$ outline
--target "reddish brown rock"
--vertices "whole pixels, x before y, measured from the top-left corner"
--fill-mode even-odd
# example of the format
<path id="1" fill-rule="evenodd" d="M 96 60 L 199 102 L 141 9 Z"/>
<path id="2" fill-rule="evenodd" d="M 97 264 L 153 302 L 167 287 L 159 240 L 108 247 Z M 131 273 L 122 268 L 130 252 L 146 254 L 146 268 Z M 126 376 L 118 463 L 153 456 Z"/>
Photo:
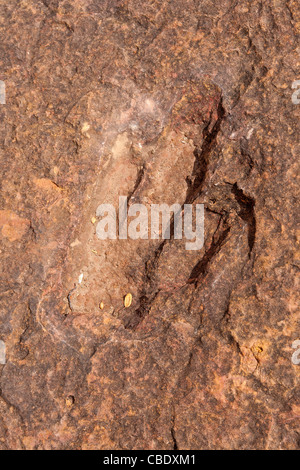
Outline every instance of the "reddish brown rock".
<path id="1" fill-rule="evenodd" d="M 299 365 L 292 363 L 293 341 L 300 339 L 297 273 L 299 268 L 297 229 L 299 107 L 292 102 L 292 84 L 298 77 L 300 9 L 296 1 L 280 0 L 262 3 L 255 0 L 213 2 L 188 0 L 137 1 L 7 0 L 1 7 L 1 33 L 0 78 L 6 85 L 6 105 L 0 105 L 1 153 L 1 204 L 0 208 L 1 280 L 0 338 L 6 346 L 6 365 L 0 365 L 0 449 L 299 449 Z M 127 196 L 129 205 L 142 202 L 150 211 L 151 204 L 205 204 L 205 238 L 202 250 L 186 251 L 185 240 L 98 240 L 96 207 L 106 202 L 118 206 L 119 196 Z M 125 308 L 124 297 L 130 292 L 133 301 Z"/>

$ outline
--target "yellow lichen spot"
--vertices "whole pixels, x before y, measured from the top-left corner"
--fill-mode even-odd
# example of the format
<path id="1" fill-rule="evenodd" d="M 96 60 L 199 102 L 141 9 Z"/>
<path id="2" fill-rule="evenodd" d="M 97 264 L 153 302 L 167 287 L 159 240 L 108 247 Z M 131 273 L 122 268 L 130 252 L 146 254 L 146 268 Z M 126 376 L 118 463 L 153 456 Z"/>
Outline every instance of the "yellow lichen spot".
<path id="1" fill-rule="evenodd" d="M 104 308 L 104 303 L 102 302 L 101 301 L 100 305 L 99 305 L 101 310 L 105 309 Z"/>
<path id="2" fill-rule="evenodd" d="M 90 125 L 86 122 L 84 122 L 82 126 L 81 131 L 82 135 L 89 139 L 90 139 L 90 136 L 88 132 L 90 128 Z"/>
<path id="3" fill-rule="evenodd" d="M 92 217 L 91 221 L 93 225 L 94 224 L 95 224 L 97 220 L 95 217 Z"/>
<path id="4" fill-rule="evenodd" d="M 124 297 L 124 304 L 125 308 L 129 308 L 132 302 L 132 295 L 133 294 L 129 293 Z"/>
<path id="5" fill-rule="evenodd" d="M 90 125 L 86 122 L 84 122 L 82 128 L 82 133 L 86 133 L 90 128 Z"/>

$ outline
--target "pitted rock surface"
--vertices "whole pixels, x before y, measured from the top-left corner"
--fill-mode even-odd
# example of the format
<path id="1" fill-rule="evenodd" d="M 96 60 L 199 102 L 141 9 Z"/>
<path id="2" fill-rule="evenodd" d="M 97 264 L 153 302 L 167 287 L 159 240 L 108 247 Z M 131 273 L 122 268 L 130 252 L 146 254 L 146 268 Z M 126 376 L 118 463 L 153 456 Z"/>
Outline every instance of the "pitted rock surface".
<path id="1" fill-rule="evenodd" d="M 300 338 L 298 293 L 299 249 L 297 234 L 299 185 L 299 106 L 292 103 L 293 82 L 300 79 L 299 59 L 300 7 L 296 0 L 217 2 L 210 0 L 41 0 L 8 0 L 0 3 L 0 79 L 5 83 L 6 103 L 0 105 L 1 173 L 0 239 L 1 271 L 0 294 L 0 339 L 5 348 L 5 360 L 0 366 L 0 449 L 299 449 L 300 396 L 299 391 L 299 365 L 292 363 L 293 343 Z M 117 207 L 120 195 L 128 197 L 128 205 L 177 204 L 205 204 L 205 236 L 203 249 L 187 251 L 183 239 L 98 240 L 96 208 L 105 203 Z M 132 293 L 132 305 L 124 308 L 124 295 Z"/>

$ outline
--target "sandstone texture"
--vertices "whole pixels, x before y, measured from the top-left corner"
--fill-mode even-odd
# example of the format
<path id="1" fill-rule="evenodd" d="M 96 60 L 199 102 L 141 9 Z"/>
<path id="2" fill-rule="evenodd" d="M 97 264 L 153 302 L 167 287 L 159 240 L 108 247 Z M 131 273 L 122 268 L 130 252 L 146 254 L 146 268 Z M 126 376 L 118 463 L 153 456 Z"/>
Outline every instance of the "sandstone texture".
<path id="1" fill-rule="evenodd" d="M 300 8 L 298 0 L 92 0 L 0 0 L 0 80 L 6 84 L 6 104 L 0 104 L 1 174 L 0 235 L 1 276 L 0 281 L 0 334 L 2 363 L 0 367 L 0 449 L 194 450 L 199 449 L 300 449 L 300 398 L 299 385 L 300 365 L 292 362 L 293 343 L 299 339 L 299 242 L 297 237 L 299 185 L 299 126 L 300 106 L 292 102 L 292 83 L 300 79 Z M 129 204 L 205 204 L 205 238 L 202 250 L 186 250 L 184 239 L 98 240 L 96 207 L 107 202 L 117 207 L 119 196 L 127 196 Z"/>

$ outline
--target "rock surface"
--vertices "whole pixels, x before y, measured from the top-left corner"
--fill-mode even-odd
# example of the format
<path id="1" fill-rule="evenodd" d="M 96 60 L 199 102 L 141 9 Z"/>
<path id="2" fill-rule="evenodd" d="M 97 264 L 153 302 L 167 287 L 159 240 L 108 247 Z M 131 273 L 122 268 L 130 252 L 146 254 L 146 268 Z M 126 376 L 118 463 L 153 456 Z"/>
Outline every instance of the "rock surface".
<path id="1" fill-rule="evenodd" d="M 0 105 L 1 173 L 0 240 L 1 245 L 0 336 L 6 351 L 6 364 L 0 365 L 0 449 L 296 449 L 300 448 L 299 421 L 300 417 L 299 366 L 292 363 L 292 343 L 299 338 L 297 211 L 300 107 L 292 103 L 292 83 L 300 78 L 299 61 L 300 6 L 296 0 L 243 1 L 184 0 L 6 0 L 0 3 L 0 78 L 6 85 L 6 105 Z M 96 235 L 96 208 L 105 202 L 117 206 L 119 196 L 128 196 L 128 204 L 205 204 L 205 241 L 202 250 L 186 251 L 183 240 L 99 240 Z M 124 295 L 132 293 L 132 304 L 124 308 Z"/>

